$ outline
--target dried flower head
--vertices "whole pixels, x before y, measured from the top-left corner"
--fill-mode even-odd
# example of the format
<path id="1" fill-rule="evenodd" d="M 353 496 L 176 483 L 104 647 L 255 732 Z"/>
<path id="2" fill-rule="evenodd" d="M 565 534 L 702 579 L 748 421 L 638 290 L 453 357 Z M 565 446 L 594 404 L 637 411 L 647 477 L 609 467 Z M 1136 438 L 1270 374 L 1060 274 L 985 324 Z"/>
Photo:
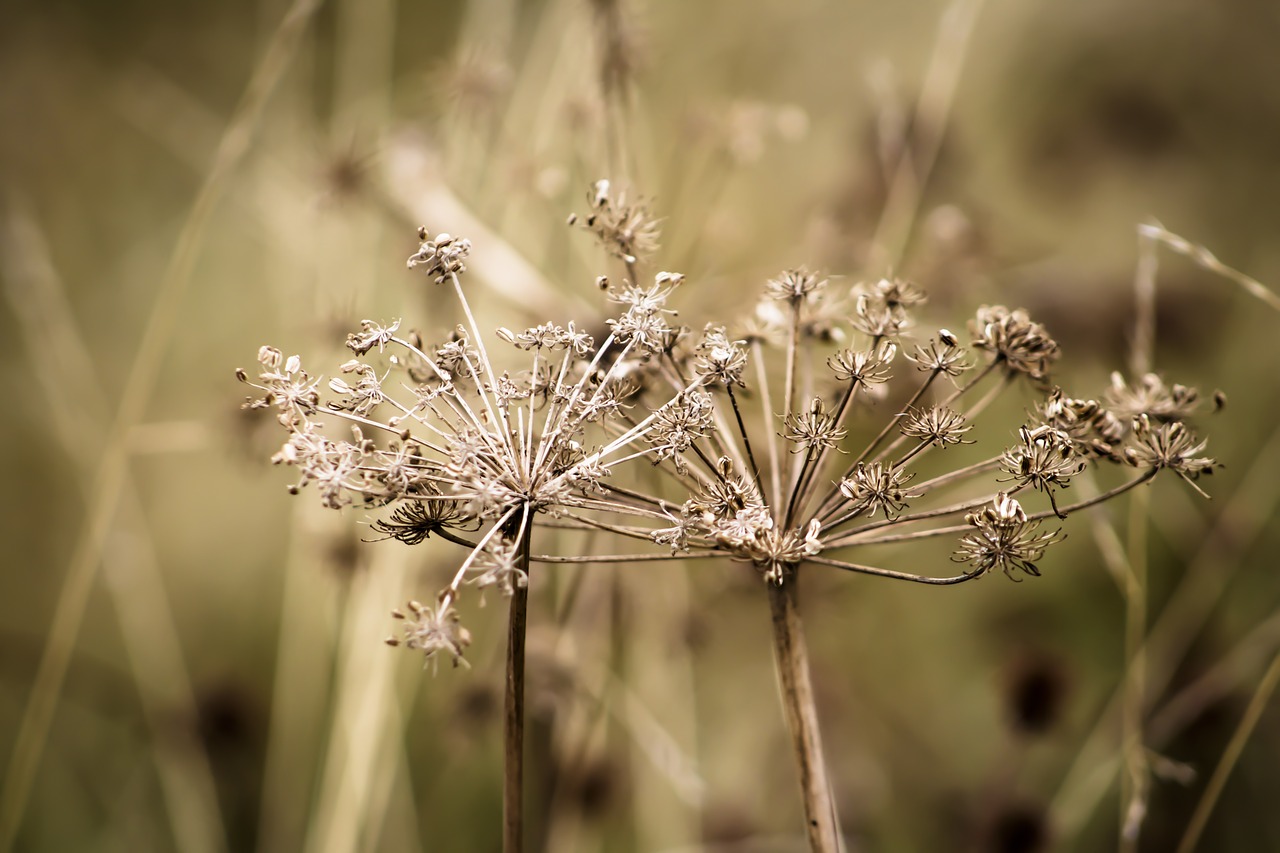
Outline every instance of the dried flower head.
<path id="1" fill-rule="evenodd" d="M 1130 385 L 1118 371 L 1111 374 L 1111 386 L 1106 395 L 1106 402 L 1117 417 L 1126 420 L 1143 415 L 1161 422 L 1179 421 L 1191 417 L 1199 408 L 1200 401 L 1197 389 L 1177 384 L 1167 386 L 1161 377 L 1153 373 L 1146 374 Z"/>
<path id="2" fill-rule="evenodd" d="M 630 266 L 650 256 L 657 249 L 660 232 L 659 221 L 652 216 L 645 202 L 629 200 L 627 191 L 616 188 L 609 180 L 601 179 L 596 182 L 587 196 L 590 212 L 582 221 L 583 226 L 592 233 L 607 251 Z M 570 224 L 578 222 L 576 215 L 570 217 Z"/>
<path id="3" fill-rule="evenodd" d="M 422 651 L 427 661 L 434 663 L 435 656 L 442 651 L 450 656 L 454 665 L 468 665 L 463 656 L 471 641 L 470 632 L 462 626 L 457 611 L 446 601 L 433 608 L 412 600 L 407 603 L 408 614 L 398 610 L 392 611 L 392 616 L 403 622 L 403 640 L 392 637 L 386 640 L 388 645 L 397 646 L 402 644 L 409 649 Z"/>
<path id="4" fill-rule="evenodd" d="M 827 359 L 827 363 L 838 381 L 847 381 L 866 386 L 882 384 L 891 377 L 890 366 L 897 352 L 897 346 L 890 341 L 882 341 L 873 349 L 856 351 L 851 348 L 844 348 Z"/>
<path id="5" fill-rule="evenodd" d="M 1124 450 L 1124 460 L 1134 467 L 1156 470 L 1165 469 L 1174 471 L 1200 493 L 1205 494 L 1193 481 L 1204 475 L 1212 474 L 1218 463 L 1213 458 L 1198 456 L 1206 448 L 1207 442 L 1199 439 L 1184 423 L 1177 421 L 1155 425 L 1147 415 L 1143 414 L 1134 419 L 1133 430 L 1135 442 Z"/>
<path id="6" fill-rule="evenodd" d="M 438 284 L 442 284 L 451 277 L 456 277 L 466 271 L 465 261 L 471 250 L 471 244 L 469 240 L 454 237 L 446 233 L 440 233 L 433 239 L 428 239 L 428 232 L 424 228 L 419 230 L 419 237 L 422 242 L 418 251 L 409 257 L 407 264 L 409 268 L 424 267 L 424 272 Z"/>
<path id="7" fill-rule="evenodd" d="M 697 347 L 694 368 L 698 375 L 705 377 L 709 384 L 732 385 L 743 386 L 742 374 L 747 364 L 746 341 L 729 339 L 723 326 L 708 324 Z"/>
<path id="8" fill-rule="evenodd" d="M 971 564 L 974 575 L 982 575 L 998 568 L 1012 579 L 1019 580 L 1012 572 L 1016 569 L 1033 576 L 1039 576 L 1040 572 L 1035 563 L 1040 560 L 1049 545 L 1064 538 L 1060 530 L 1037 534 L 1040 522 L 1029 518 L 1016 500 L 1001 492 L 991 505 L 966 516 L 966 522 L 975 529 L 963 537 L 953 559 Z"/>
<path id="9" fill-rule="evenodd" d="M 1038 383 L 1047 381 L 1050 368 L 1060 355 L 1059 347 L 1041 324 L 1032 321 L 1024 310 L 1011 311 L 1003 306 L 983 306 L 970 324 L 973 337 L 972 346 L 993 353 L 997 363 L 1001 364 L 1011 373 L 1022 373 Z"/>
<path id="10" fill-rule="evenodd" d="M 919 370 L 939 372 L 954 377 L 960 375 L 973 366 L 967 360 L 967 351 L 959 345 L 958 340 L 952 332 L 941 328 L 936 339 L 931 339 L 927 346 L 916 345 L 913 353 L 907 357 L 916 363 Z"/>
<path id="11" fill-rule="evenodd" d="M 903 420 L 901 431 L 903 435 L 920 440 L 922 444 L 944 446 L 967 443 L 963 436 L 972 429 L 963 415 L 945 406 L 938 405 L 924 408 L 912 408 L 908 410 Z"/>
<path id="12" fill-rule="evenodd" d="M 1075 445 L 1068 434 L 1047 425 L 1032 428 L 1022 426 L 1019 431 L 1020 442 L 1017 446 L 1006 449 L 1001 459 L 1001 468 L 1022 487 L 1029 486 L 1047 495 L 1054 509 L 1059 515 L 1053 492 L 1054 488 L 1066 488 L 1071 478 L 1083 470 L 1086 464 L 1075 452 Z"/>
<path id="13" fill-rule="evenodd" d="M 467 320 L 438 345 L 424 346 L 416 333 L 401 334 L 399 320 L 385 324 L 365 320 L 346 342 L 355 356 L 327 381 L 309 376 L 296 355 L 285 359 L 277 348 L 263 347 L 259 354 L 261 371 L 255 383 L 241 370 L 237 375 L 262 393 L 246 405 L 275 408 L 289 438 L 273 459 L 298 471 L 294 493 L 313 485 L 327 507 L 390 507 L 389 517 L 373 522 L 375 532 L 414 545 L 433 535 L 468 546 L 470 552 L 442 594 L 438 608 L 411 607 L 406 644 L 432 655 L 441 650 L 460 657 L 468 639 L 454 608 L 465 582 L 511 595 L 528 584 L 533 529 L 543 515 L 555 514 L 560 525 L 591 527 L 593 514 L 635 515 L 630 500 L 617 499 L 609 484 L 613 465 L 632 458 L 677 459 L 711 428 L 711 403 L 699 376 L 672 391 L 669 402 L 635 421 L 628 416 L 622 402 L 635 392 L 625 366 L 634 358 L 667 352 L 676 333 L 667 323 L 666 301 L 683 276 L 661 272 L 649 286 L 626 285 L 609 295 L 626 310 L 611 322 L 612 332 L 600 346 L 573 324 L 544 323 L 521 331 L 499 329 L 495 336 L 527 360 L 525 369 L 500 369 L 491 358 L 460 281 L 471 246 L 468 240 L 441 234 L 429 241 L 423 231 L 423 244 L 408 262 L 438 284 L 448 283 Z M 730 377 L 734 359 L 710 355 Z M 349 423 L 349 439 L 330 426 Z"/>
<path id="14" fill-rule="evenodd" d="M 775 278 L 767 281 L 766 294 L 774 300 L 795 302 L 812 299 L 829 285 L 826 280 L 804 268 L 795 268 L 783 272 Z"/>

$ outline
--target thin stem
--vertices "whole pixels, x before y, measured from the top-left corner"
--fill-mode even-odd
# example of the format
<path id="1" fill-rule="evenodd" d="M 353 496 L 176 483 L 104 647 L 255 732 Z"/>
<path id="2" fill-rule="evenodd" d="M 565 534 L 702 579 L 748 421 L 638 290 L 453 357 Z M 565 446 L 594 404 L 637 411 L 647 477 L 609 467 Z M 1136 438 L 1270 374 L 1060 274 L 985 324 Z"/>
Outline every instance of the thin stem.
<path id="1" fill-rule="evenodd" d="M 986 572 L 972 572 L 950 577 L 934 577 L 863 565 L 818 556 L 806 557 L 806 562 L 825 565 L 848 571 L 931 585 L 953 585 L 975 579 L 982 576 Z"/>
<path id="2" fill-rule="evenodd" d="M 530 559 L 534 562 L 552 564 L 632 563 L 641 562 L 665 562 L 674 560 L 711 559 L 719 558 L 726 559 L 742 559 L 731 553 L 714 551 L 703 551 L 698 552 L 642 554 L 596 555 L 582 556 L 532 555 Z"/>
<path id="3" fill-rule="evenodd" d="M 799 336 L 801 313 L 801 298 L 797 297 L 790 301 L 793 316 L 788 341 L 784 390 L 784 416 L 795 412 L 796 375 L 798 358 Z M 795 469 L 795 463 L 791 462 L 787 467 L 787 482 L 778 484 L 779 496 L 799 476 Z M 786 523 L 785 518 L 776 518 L 775 521 Z M 774 504 L 774 511 L 781 509 L 780 504 Z"/>
<path id="4" fill-rule="evenodd" d="M 769 584 L 768 591 L 771 612 L 776 665 L 780 684 L 780 693 L 799 773 L 810 849 L 816 853 L 837 853 L 839 846 L 838 827 L 834 802 L 821 745 L 819 725 L 803 628 L 798 608 L 797 572 L 791 571 L 782 584 Z"/>
<path id="5" fill-rule="evenodd" d="M 504 707 L 503 853 L 520 853 L 523 848 L 523 758 L 525 646 L 527 619 L 528 582 L 524 585 L 512 583 L 513 590 L 509 607 L 509 614 Z M 525 572 L 527 578 L 531 562 L 530 557 L 531 527 L 528 523 L 529 511 L 527 507 L 522 517 L 519 538 L 519 568 Z"/>
<path id="6" fill-rule="evenodd" d="M 1147 545 L 1150 504 L 1149 493 L 1136 494 L 1130 505 L 1127 574 L 1125 588 L 1125 657 L 1127 665 L 1122 706 L 1122 748 L 1126 774 L 1120 779 L 1121 815 L 1118 849 L 1124 853 L 1133 853 L 1137 850 L 1140 831 L 1146 814 L 1150 781 L 1150 771 L 1145 750 L 1143 723 L 1144 697 L 1146 677 L 1146 653 L 1144 645 L 1147 629 L 1147 573 L 1148 551 Z"/>
<path id="7" fill-rule="evenodd" d="M 940 475 L 914 486 L 923 493 L 927 493 L 961 479 L 995 469 L 1000 465 L 1002 457 L 996 456 Z"/>
<path id="8" fill-rule="evenodd" d="M 830 515 L 837 508 L 835 502 L 839 495 L 839 483 L 855 472 L 859 463 L 864 461 L 884 439 L 908 410 L 917 403 L 941 372 L 934 370 L 925 380 L 903 407 L 901 411 L 888 420 L 880 431 L 839 477 L 835 478 L 833 487 L 825 494 L 815 515 L 820 518 Z"/>
<path id="9" fill-rule="evenodd" d="M 759 340 L 753 340 L 752 345 L 753 360 L 757 368 L 757 379 L 762 397 L 761 414 L 765 436 L 770 436 L 773 408 L 769 384 L 764 362 L 762 347 Z M 771 480 L 771 505 L 776 506 L 781 503 L 781 476 L 778 441 L 770 437 L 767 443 L 770 454 Z"/>
<path id="10" fill-rule="evenodd" d="M 806 505 L 812 496 L 812 485 L 826 458 L 827 453 L 833 445 L 823 443 L 818 449 L 816 456 L 810 451 L 806 456 L 805 464 L 795 488 L 788 511 L 786 526 L 790 527 L 793 522 L 795 513 Z M 858 381 L 851 381 L 845 388 L 832 418 L 832 425 L 839 426 L 859 386 Z M 879 338 L 875 341 L 878 346 Z"/>
<path id="11" fill-rule="evenodd" d="M 1238 726 L 1222 755 L 1198 803 L 1176 853 L 1191 853 L 1198 842 L 1210 815 L 1228 779 L 1280 680 L 1280 653 L 1277 653 L 1251 699 Z"/>
<path id="12" fill-rule="evenodd" d="M 979 506 L 993 499 L 989 497 L 984 500 L 920 513 L 910 516 L 903 516 L 891 521 L 874 522 L 840 537 L 826 545 L 827 549 L 843 547 L 855 544 L 859 545 L 906 541 L 970 530 L 969 524 L 907 533 L 864 538 L 864 534 L 888 525 L 894 525 L 941 515 L 950 514 Z M 1027 520 L 1032 521 L 1064 515 L 1107 501 L 1153 479 L 1159 469 L 1152 468 L 1141 476 L 1093 497 L 1062 508 L 1058 511 L 1050 510 L 1027 514 Z M 1015 490 L 1010 490 L 1007 494 L 1013 494 Z"/>
<path id="13" fill-rule="evenodd" d="M 731 383 L 727 383 L 725 387 L 730 400 L 740 434 L 743 440 L 746 454 L 751 468 L 751 472 L 757 489 L 763 497 L 763 490 L 760 477 L 760 470 L 755 458 L 747 430 Z"/>
<path id="14" fill-rule="evenodd" d="M 817 446 L 811 446 L 805 451 L 805 456 L 791 494 L 783 521 L 783 527 L 789 529 L 791 526 L 796 512 L 801 503 L 800 497 L 813 462 Z"/>
<path id="15" fill-rule="evenodd" d="M 983 367 L 979 372 L 967 382 L 959 386 L 939 404 L 949 407 L 958 399 L 973 388 L 1004 363 L 1003 356 L 998 356 Z"/>
<path id="16" fill-rule="evenodd" d="M 883 428 L 858 456 L 848 468 L 846 475 L 856 468 L 857 463 L 865 461 L 895 427 L 900 419 L 917 403 L 940 374 L 940 371 L 934 370 L 925 380 L 897 414 L 886 422 Z"/>
<path id="17" fill-rule="evenodd" d="M 468 321 L 470 331 L 491 389 L 496 393 L 498 385 L 491 361 L 484 346 L 484 342 L 474 315 L 466 298 L 457 273 L 450 273 L 451 281 L 460 304 Z M 470 364 L 470 358 L 465 358 L 466 362 L 477 375 L 476 389 L 496 428 L 501 427 L 501 438 L 511 459 L 516 457 L 510 439 L 510 426 L 507 412 L 504 407 L 494 405 L 485 389 L 483 380 Z"/>

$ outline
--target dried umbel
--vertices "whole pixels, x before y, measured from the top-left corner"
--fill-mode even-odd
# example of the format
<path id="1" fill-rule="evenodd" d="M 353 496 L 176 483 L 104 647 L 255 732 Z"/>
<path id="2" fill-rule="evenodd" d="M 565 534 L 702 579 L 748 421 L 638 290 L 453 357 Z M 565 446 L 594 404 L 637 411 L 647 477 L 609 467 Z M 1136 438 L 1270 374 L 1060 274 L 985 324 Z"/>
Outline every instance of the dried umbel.
<path id="1" fill-rule="evenodd" d="M 969 325 L 976 358 L 945 328 L 923 342 L 907 339 L 922 292 L 906 282 L 883 280 L 836 295 L 829 281 L 803 268 L 786 271 L 767 283 L 760 303 L 739 336 L 714 322 L 694 341 L 667 305 L 684 276 L 662 271 L 645 283 L 635 279 L 639 252 L 651 249 L 657 228 L 642 208 L 629 204 L 602 180 L 593 190 L 587 227 L 627 266 L 621 285 L 600 282 L 620 310 L 600 346 L 572 322 L 495 332 L 496 340 L 525 355 L 522 370 L 499 369 L 491 358 L 461 286 L 472 244 L 462 237 L 426 234 L 407 264 L 453 292 L 467 320 L 432 346 L 390 324 L 365 321 L 346 341 L 353 355 L 327 383 L 272 346 L 259 350 L 260 371 L 251 407 L 273 407 L 289 438 L 272 461 L 298 469 L 294 492 L 312 484 L 326 506 L 391 507 L 374 530 L 413 545 L 435 535 L 471 548 L 434 609 L 418 608 L 416 624 L 449 625 L 464 581 L 510 593 L 528 583 L 532 529 L 542 515 L 555 515 L 558 525 L 610 530 L 688 556 L 718 556 L 750 562 L 770 581 L 781 585 L 804 562 L 931 584 L 960 583 L 991 572 L 1037 574 L 1036 562 L 1060 535 L 1034 532 L 1039 521 L 1116 496 L 1168 468 L 1191 483 L 1216 466 L 1184 421 L 1198 402 L 1196 391 L 1148 375 L 1130 384 L 1117 375 L 1104 402 L 1069 397 L 1048 384 L 1059 346 L 1025 311 L 983 306 Z M 981 410 L 1023 376 L 1040 396 L 1026 425 L 984 428 L 1019 440 L 991 457 L 925 478 L 922 459 L 976 439 Z M 968 572 L 951 578 L 866 565 L 849 557 L 865 545 L 957 535 Z M 1058 495 L 1089 465 L 1104 462 L 1139 469 L 1127 481 L 1083 502 L 1065 506 Z M 613 482 L 618 464 L 643 459 L 668 470 L 672 490 L 656 493 Z M 847 446 L 868 415 L 884 412 L 883 399 L 902 399 L 859 451 Z M 466 643 L 417 640 L 416 648 L 458 656 Z M 1043 494 L 1049 509 L 1027 513 L 1019 502 L 1034 491 Z M 974 485 L 986 476 L 992 486 L 974 496 Z M 765 356 L 773 345 L 783 348 L 782 359 Z"/>
<path id="2" fill-rule="evenodd" d="M 781 691 L 797 752 L 810 843 L 816 849 L 837 849 L 837 823 L 823 763 L 796 593 L 802 566 L 820 566 L 924 584 L 952 585 L 1000 572 L 1011 578 L 1039 574 L 1046 551 L 1064 536 L 1044 522 L 1121 495 L 1168 469 L 1192 485 L 1217 466 L 1185 421 L 1199 400 L 1195 391 L 1148 375 L 1131 383 L 1117 376 L 1103 400 L 1069 397 L 1050 383 L 1059 345 L 1025 311 L 983 306 L 970 323 L 969 346 L 945 328 L 922 340 L 911 336 L 923 292 L 907 282 L 885 279 L 839 293 L 831 282 L 805 269 L 790 269 L 767 283 L 754 312 L 736 328 L 721 316 L 696 335 L 676 324 L 670 300 L 684 280 L 678 272 L 641 276 L 642 258 L 656 246 L 657 224 L 645 208 L 600 180 L 591 191 L 585 226 L 624 269 L 617 285 L 602 275 L 597 282 L 618 309 L 599 344 L 572 322 L 494 332 L 506 358 L 493 359 L 461 285 L 472 244 L 460 237 L 423 233 L 409 264 L 454 296 L 467 320 L 429 346 L 394 323 L 363 322 L 346 342 L 353 355 L 327 382 L 272 346 L 260 349 L 258 380 L 237 374 L 260 392 L 246 406 L 274 409 L 289 438 L 273 460 L 298 470 L 295 493 L 311 485 L 328 507 L 356 506 L 383 511 L 373 530 L 414 546 L 433 536 L 466 546 L 468 553 L 432 606 L 410 601 L 396 644 L 459 663 L 471 639 L 456 607 L 466 584 L 510 597 L 504 804 L 519 812 L 524 610 L 532 566 L 539 561 L 620 562 L 714 557 L 751 565 L 767 583 Z M 547 522 L 642 543 L 644 553 L 600 553 L 554 558 L 533 552 L 534 528 Z M 956 542 L 952 558 L 966 567 L 957 576 L 919 570 L 917 541 L 942 538 Z M 1120 472 L 1115 485 L 1072 504 L 1061 497 L 1083 471 L 1106 466 Z M 992 423 L 987 408 L 998 395 L 1029 388 L 1026 423 Z M 867 546 L 898 544 L 910 571 L 857 560 Z M 977 459 L 968 448 L 985 437 L 1001 448 Z M 632 466 L 654 466 L 661 477 L 627 477 Z"/>
<path id="3" fill-rule="evenodd" d="M 1199 455 L 1205 447 L 1180 420 L 1196 399 L 1194 391 L 1147 376 L 1132 388 L 1117 377 L 1109 396 L 1117 412 L 1099 402 L 1066 397 L 1049 383 L 1060 347 L 1025 311 L 983 306 L 971 322 L 970 349 L 945 328 L 923 343 L 907 338 L 924 293 L 906 282 L 882 280 L 839 295 L 828 281 L 807 270 L 788 270 L 767 283 L 755 314 L 737 336 L 719 324 L 708 325 L 698 340 L 648 350 L 665 369 L 655 375 L 672 402 L 659 410 L 651 441 L 663 440 L 667 449 L 649 458 L 667 466 L 676 491 L 658 494 L 633 489 L 618 499 L 631 503 L 635 521 L 617 531 L 681 552 L 749 561 L 772 583 L 783 584 L 805 562 L 929 584 L 958 584 L 998 570 L 1007 575 L 1039 573 L 1037 562 L 1062 535 L 1056 530 L 1038 531 L 1041 521 L 1122 494 L 1167 467 L 1189 481 L 1211 471 L 1216 463 Z M 969 567 L 962 575 L 945 577 L 863 564 L 850 558 L 864 546 L 958 536 L 955 558 Z M 1104 463 L 1140 470 L 1118 485 L 1076 504 L 1065 504 L 1059 496 L 1088 465 Z M 1017 387 L 1020 376 L 1035 396 L 1026 407 L 1035 414 L 1023 425 L 987 424 L 980 417 L 995 396 Z M 1018 438 L 993 456 L 937 473 L 938 456 L 985 434 Z M 1048 508 L 1030 512 L 1021 505 L 1038 491 Z M 875 436 L 859 448 L 849 447 L 855 433 Z M 906 400 L 885 414 L 884 399 Z M 782 358 L 767 355 L 770 346 L 782 347 Z M 878 414 L 880 429 L 863 424 Z M 855 343 L 833 349 L 834 339 Z M 701 387 L 689 390 L 688 377 Z"/>
<path id="4" fill-rule="evenodd" d="M 262 347 L 257 382 L 240 370 L 238 376 L 261 393 L 245 406 L 275 409 L 289 437 L 273 461 L 298 470 L 294 493 L 313 485 L 327 507 L 390 508 L 372 527 L 382 535 L 416 545 L 435 535 L 471 549 L 434 607 L 412 604 L 403 619 L 405 644 L 431 657 L 442 652 L 458 661 L 470 638 L 458 621 L 456 605 L 465 583 L 511 595 L 528 584 L 532 531 L 542 516 L 554 516 L 560 524 L 590 526 L 599 514 L 634 514 L 628 502 L 614 501 L 609 482 L 614 465 L 636 458 L 683 462 L 683 455 L 712 428 L 710 399 L 701 376 L 691 379 L 648 413 L 633 417 L 622 402 L 635 391 L 627 371 L 666 349 L 673 334 L 664 303 L 683 277 L 661 272 L 648 286 L 629 282 L 609 294 L 625 310 L 610 322 L 612 332 L 599 345 L 571 321 L 563 326 L 549 322 L 524 330 L 497 329 L 495 339 L 515 352 L 524 369 L 505 370 L 496 365 L 474 318 L 461 281 L 471 246 L 468 240 L 443 234 L 431 239 L 423 230 L 420 248 L 407 261 L 437 284 L 448 284 L 467 320 L 434 345 L 424 345 L 416 334 L 400 332 L 400 320 L 384 325 L 366 319 L 346 340 L 353 355 L 328 382 L 305 371 L 298 356 L 285 357 L 274 347 Z"/>

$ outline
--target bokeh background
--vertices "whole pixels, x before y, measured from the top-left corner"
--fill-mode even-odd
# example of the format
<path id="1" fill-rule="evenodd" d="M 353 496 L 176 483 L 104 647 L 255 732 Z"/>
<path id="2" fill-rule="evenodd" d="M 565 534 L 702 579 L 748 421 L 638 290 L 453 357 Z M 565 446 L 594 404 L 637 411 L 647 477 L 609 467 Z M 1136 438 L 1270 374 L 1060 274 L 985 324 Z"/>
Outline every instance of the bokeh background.
<path id="1" fill-rule="evenodd" d="M 1138 714 L 1152 774 L 1138 850 L 1173 850 L 1251 703 L 1258 716 L 1207 826 L 1201 850 L 1280 850 L 1280 702 L 1267 702 L 1280 647 L 1279 498 L 1280 313 L 1227 277 L 1137 236 L 1136 225 L 1153 218 L 1263 283 L 1280 283 L 1280 13 L 1261 0 L 1040 3 L 1005 0 L 695 4 L 605 0 L 92 2 L 4 0 L 0 32 L 0 345 L 5 383 L 0 592 L 0 842 L 7 851 L 494 850 L 500 841 L 502 602 L 469 609 L 473 668 L 433 672 L 383 645 L 392 606 L 439 588 L 461 555 L 450 545 L 365 544 L 368 518 L 286 495 L 287 474 L 266 463 L 282 437 L 273 423 L 247 416 L 233 375 L 265 342 L 336 367 L 345 333 L 367 317 L 438 329 L 457 320 L 404 264 L 419 224 L 473 239 L 476 299 L 487 326 L 600 315 L 593 280 L 609 262 L 565 221 L 593 180 L 610 176 L 642 193 L 665 222 L 658 267 L 687 273 L 683 310 L 690 325 L 752 298 L 767 277 L 799 262 L 855 281 L 896 271 L 930 291 L 929 320 L 958 330 L 980 303 L 1027 306 L 1063 344 L 1062 384 L 1089 397 L 1131 361 L 1138 263 L 1158 259 L 1154 366 L 1170 380 L 1226 393 L 1230 405 L 1202 425 L 1223 468 L 1208 481 L 1209 503 L 1169 477 L 1138 514 L 1121 505 L 1067 522 L 1070 539 L 1043 562 L 1043 578 L 932 589 L 812 572 L 804 594 L 825 733 L 850 850 L 1116 850 L 1126 798 L 1119 708 Z M 655 565 L 588 568 L 572 610 L 562 606 L 574 572 L 548 570 L 534 596 L 530 660 L 532 840 L 548 850 L 801 850 L 800 806 L 773 680 L 765 599 L 746 567 Z M 918 569 L 943 573 L 947 550 L 921 549 Z M 1137 534 L 1148 542 L 1141 572 L 1122 559 Z"/>

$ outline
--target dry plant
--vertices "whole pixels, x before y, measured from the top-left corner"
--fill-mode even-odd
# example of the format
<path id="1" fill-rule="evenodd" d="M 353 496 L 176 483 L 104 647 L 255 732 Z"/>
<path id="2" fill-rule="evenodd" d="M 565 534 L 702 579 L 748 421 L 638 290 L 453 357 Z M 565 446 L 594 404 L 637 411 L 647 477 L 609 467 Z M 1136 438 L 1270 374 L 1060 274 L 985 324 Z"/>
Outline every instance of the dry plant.
<path id="1" fill-rule="evenodd" d="M 272 346 L 258 352 L 261 369 L 249 407 L 275 409 L 290 438 L 273 460 L 299 470 L 295 492 L 312 485 L 326 507 L 392 508 L 372 529 L 413 546 L 435 535 L 471 549 L 432 605 L 412 600 L 402 613 L 403 635 L 388 642 L 461 663 L 472 638 L 456 607 L 465 587 L 497 588 L 509 601 L 505 712 L 504 847 L 518 851 L 523 839 L 524 652 L 530 575 L 533 563 L 722 558 L 754 566 L 768 594 L 781 695 L 800 781 L 810 847 L 837 851 L 840 831 L 822 747 L 798 594 L 802 566 L 819 566 L 928 585 L 954 585 L 998 571 L 1012 579 L 1041 574 L 1037 564 L 1062 532 L 1041 525 L 1122 495 L 1168 469 L 1193 486 L 1216 465 L 1185 421 L 1199 405 L 1198 392 L 1147 373 L 1131 383 L 1118 374 L 1100 400 L 1070 397 L 1049 381 L 1061 351 L 1046 329 L 1022 311 L 984 305 L 969 323 L 969 348 L 945 328 L 921 343 L 910 332 L 924 293 L 909 283 L 888 279 L 847 289 L 800 268 L 769 280 L 753 314 L 735 327 L 711 322 L 698 334 L 675 324 L 671 299 L 684 276 L 660 271 L 642 284 L 644 259 L 657 247 L 658 226 L 646 207 L 601 180 L 588 195 L 590 212 L 580 223 L 623 265 L 621 282 L 597 281 L 621 309 L 600 343 L 572 322 L 496 331 L 490 340 L 530 354 L 521 371 L 491 355 L 462 283 L 472 245 L 464 238 L 420 231 L 421 247 L 407 262 L 454 296 L 467 322 L 433 344 L 393 323 L 364 322 L 346 341 L 354 356 L 327 382 Z M 985 458 L 919 478 L 924 459 L 973 442 L 980 414 L 1021 380 L 1034 393 L 1025 424 L 983 427 L 1018 436 L 1014 444 Z M 597 531 L 658 547 L 647 552 L 552 556 L 535 553 L 534 530 L 539 526 Z M 966 568 L 953 576 L 919 571 L 918 542 L 943 537 L 957 541 L 952 559 Z M 1129 468 L 1119 482 L 1071 504 L 1057 497 L 1086 468 Z M 889 544 L 907 546 L 909 571 L 858 561 L 858 552 Z M 859 419 L 889 410 L 859 450 L 850 445 Z M 642 462 L 660 469 L 661 486 L 626 473 Z M 1048 507 L 1028 512 L 1021 502 L 1038 492 Z"/>

